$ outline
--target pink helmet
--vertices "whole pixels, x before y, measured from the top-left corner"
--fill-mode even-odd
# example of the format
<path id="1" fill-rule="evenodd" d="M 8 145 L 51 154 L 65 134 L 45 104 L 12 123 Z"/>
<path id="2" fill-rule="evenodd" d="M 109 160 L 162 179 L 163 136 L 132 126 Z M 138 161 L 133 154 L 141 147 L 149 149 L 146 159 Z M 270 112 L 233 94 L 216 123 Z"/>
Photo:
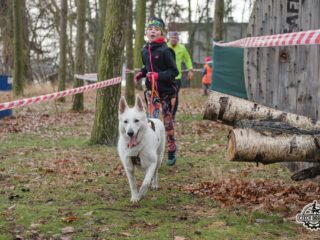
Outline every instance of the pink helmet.
<path id="1" fill-rule="evenodd" d="M 210 56 L 206 56 L 208 57 L 205 57 L 204 61 L 205 59 L 205 62 L 209 62 L 213 60 L 212 59 Z"/>

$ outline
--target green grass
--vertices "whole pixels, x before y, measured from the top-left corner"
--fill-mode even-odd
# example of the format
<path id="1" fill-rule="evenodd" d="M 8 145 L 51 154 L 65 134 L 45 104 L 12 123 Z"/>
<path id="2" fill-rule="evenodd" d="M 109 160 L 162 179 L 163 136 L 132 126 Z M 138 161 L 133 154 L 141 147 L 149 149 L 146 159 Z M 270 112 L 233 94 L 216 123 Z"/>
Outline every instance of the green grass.
<path id="1" fill-rule="evenodd" d="M 191 114 L 182 110 L 177 116 L 177 137 L 179 148 L 177 166 L 169 167 L 164 164 L 160 170 L 160 191 L 149 191 L 138 207 L 130 206 L 130 193 L 126 178 L 117 168 L 120 162 L 115 147 L 93 146 L 88 145 L 89 135 L 79 130 L 92 127 L 85 118 L 81 118 L 77 125 L 45 128 L 45 134 L 14 132 L 4 135 L 0 148 L 0 239 L 14 239 L 18 235 L 30 240 L 40 235 L 40 239 L 51 239 L 55 236 L 61 236 L 61 231 L 66 227 L 73 227 L 74 232 L 69 235 L 74 239 L 171 239 L 177 236 L 194 239 L 297 239 L 305 235 L 302 228 L 293 222 L 285 221 L 281 214 L 258 211 L 251 212 L 247 209 L 235 206 L 227 208 L 209 198 L 197 197 L 182 191 L 183 187 L 190 184 L 233 176 L 232 170 L 240 171 L 245 169 L 250 173 L 244 178 L 253 179 L 257 178 L 289 180 L 289 173 L 284 169 L 276 165 L 256 169 L 254 164 L 226 162 L 225 153 L 228 127 L 206 128 L 200 112 Z M 187 94 L 181 98 L 181 103 L 204 105 L 205 98 L 199 97 L 198 101 L 187 97 L 189 91 L 183 91 Z M 67 222 L 62 219 L 69 216 L 76 216 L 75 221 Z M 138 183 L 142 182 L 143 172 L 137 172 Z M 205 128 L 203 132 L 198 132 L 196 127 Z M 65 134 L 58 134 L 62 130 Z M 196 92 L 191 92 L 196 97 Z"/>

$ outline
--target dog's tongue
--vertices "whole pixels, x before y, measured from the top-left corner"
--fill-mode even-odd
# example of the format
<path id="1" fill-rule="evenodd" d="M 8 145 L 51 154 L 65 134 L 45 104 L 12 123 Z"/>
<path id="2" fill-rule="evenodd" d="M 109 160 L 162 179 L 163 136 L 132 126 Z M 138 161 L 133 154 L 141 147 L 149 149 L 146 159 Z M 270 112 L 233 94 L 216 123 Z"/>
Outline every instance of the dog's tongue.
<path id="1" fill-rule="evenodd" d="M 135 147 L 137 144 L 137 140 L 136 136 L 132 136 L 131 138 L 130 136 L 129 148 Z"/>

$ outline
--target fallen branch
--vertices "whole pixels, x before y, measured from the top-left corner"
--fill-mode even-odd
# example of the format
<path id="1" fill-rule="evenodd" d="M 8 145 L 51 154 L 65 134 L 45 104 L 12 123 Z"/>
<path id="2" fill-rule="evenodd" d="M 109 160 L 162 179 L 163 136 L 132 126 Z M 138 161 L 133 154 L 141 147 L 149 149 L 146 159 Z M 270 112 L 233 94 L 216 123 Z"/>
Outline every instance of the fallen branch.
<path id="1" fill-rule="evenodd" d="M 299 181 L 303 180 L 318 177 L 316 176 L 320 175 L 320 166 L 314 166 L 316 167 L 312 167 L 305 169 L 304 169 L 296 173 L 291 176 L 291 179 L 295 181 Z"/>

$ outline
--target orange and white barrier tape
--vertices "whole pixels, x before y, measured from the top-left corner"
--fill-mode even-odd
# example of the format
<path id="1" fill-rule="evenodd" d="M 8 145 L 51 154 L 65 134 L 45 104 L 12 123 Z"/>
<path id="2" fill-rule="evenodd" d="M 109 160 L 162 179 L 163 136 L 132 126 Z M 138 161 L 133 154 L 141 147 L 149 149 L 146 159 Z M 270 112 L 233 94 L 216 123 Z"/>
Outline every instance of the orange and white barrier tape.
<path id="1" fill-rule="evenodd" d="M 305 31 L 280 34 L 264 36 L 252 37 L 245 38 L 231 42 L 225 43 L 217 42 L 213 42 L 213 45 L 224 47 L 236 47 L 243 48 L 266 47 L 285 46 L 308 45 L 320 45 L 320 29 L 314 30 Z"/>
<path id="2" fill-rule="evenodd" d="M 121 83 L 121 77 L 117 77 L 107 80 L 103 81 L 77 88 L 69 89 L 62 91 L 54 93 L 39 96 L 28 98 L 12 101 L 10 102 L 0 103 L 0 111 L 14 108 L 28 105 L 35 104 L 59 98 L 76 94 L 109 86 L 114 85 Z M 76 75 L 75 74 L 76 78 L 87 80 L 88 78 L 87 74 L 85 75 Z"/>

